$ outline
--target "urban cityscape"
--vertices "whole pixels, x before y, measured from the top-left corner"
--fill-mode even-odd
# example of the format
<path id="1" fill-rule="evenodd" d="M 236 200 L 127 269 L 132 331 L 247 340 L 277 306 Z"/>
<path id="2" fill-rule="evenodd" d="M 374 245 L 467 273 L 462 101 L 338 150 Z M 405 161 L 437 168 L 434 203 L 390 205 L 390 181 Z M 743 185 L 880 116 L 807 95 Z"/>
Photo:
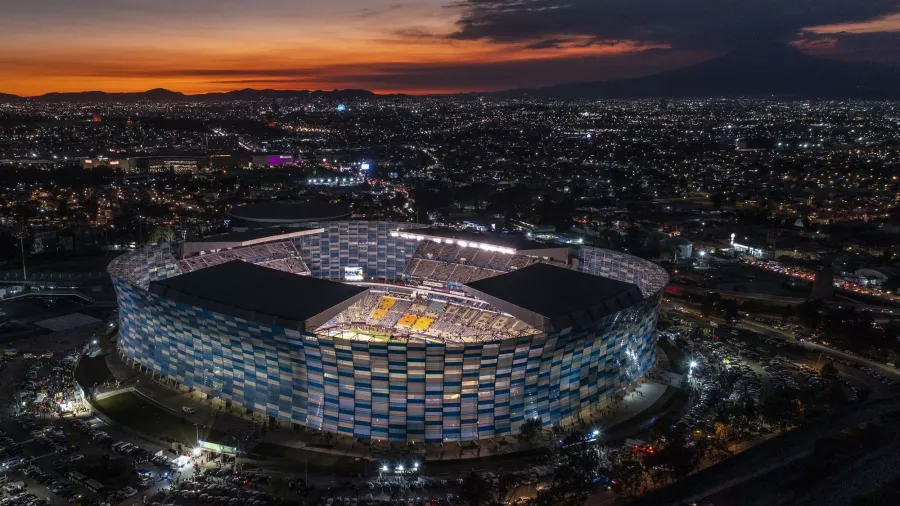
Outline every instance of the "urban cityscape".
<path id="1" fill-rule="evenodd" d="M 170 37 L 150 59 L 145 27 L 130 22 L 191 11 L 166 1 L 138 11 L 93 0 L 69 22 L 93 15 L 137 62 L 128 77 L 104 49 L 73 34 L 71 48 L 21 46 L 22 28 L 39 19 L 69 34 L 59 11 L 24 5 L 11 8 L 9 72 L 1 80 L 0 131 L 0 506 L 112 505 L 338 506 L 891 505 L 900 503 L 900 82 L 896 70 L 897 8 L 864 1 L 784 10 L 751 2 L 673 12 L 650 1 L 645 12 L 598 2 L 531 0 L 346 6 L 347 13 L 311 3 L 300 28 L 319 30 L 318 16 L 346 16 L 328 31 L 346 39 L 330 48 L 317 47 L 305 34 L 271 36 L 319 52 L 286 69 L 256 29 L 297 13 L 277 0 L 262 0 L 259 12 L 224 4 L 197 34 L 174 35 L 181 21 L 160 21 Z M 229 40 L 212 36 L 239 19 L 248 31 Z M 68 52 L 90 58 L 77 71 L 62 60 Z M 408 52 L 403 64 L 382 59 L 400 47 Z M 59 62 L 58 73 L 34 69 L 32 62 Z"/>

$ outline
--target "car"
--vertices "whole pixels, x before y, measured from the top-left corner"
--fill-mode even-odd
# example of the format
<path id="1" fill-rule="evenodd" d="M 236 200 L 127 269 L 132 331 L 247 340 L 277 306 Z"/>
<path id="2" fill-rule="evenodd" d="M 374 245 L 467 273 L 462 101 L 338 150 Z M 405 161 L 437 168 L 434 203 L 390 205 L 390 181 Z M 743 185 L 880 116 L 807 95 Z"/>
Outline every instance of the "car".
<path id="1" fill-rule="evenodd" d="M 137 492 L 138 491 L 129 486 L 124 487 L 126 488 L 121 489 L 117 494 L 124 498 L 128 498 L 134 496 Z"/>
<path id="2" fill-rule="evenodd" d="M 69 462 L 75 462 L 83 459 L 84 457 L 84 455 L 80 454 L 75 454 L 71 456 L 68 458 Z"/>

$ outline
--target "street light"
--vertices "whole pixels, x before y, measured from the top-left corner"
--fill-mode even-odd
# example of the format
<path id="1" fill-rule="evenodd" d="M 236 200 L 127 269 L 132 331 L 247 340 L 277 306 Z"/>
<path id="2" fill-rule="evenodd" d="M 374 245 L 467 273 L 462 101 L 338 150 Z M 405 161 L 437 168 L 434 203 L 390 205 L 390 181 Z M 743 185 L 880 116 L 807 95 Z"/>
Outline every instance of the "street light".
<path id="1" fill-rule="evenodd" d="M 689 365 L 690 367 L 690 369 L 692 369 L 696 368 L 698 364 L 697 363 L 696 361 L 691 361 Z"/>
<path id="2" fill-rule="evenodd" d="M 388 472 L 389 470 L 389 469 L 388 465 L 384 465 L 381 467 L 381 471 L 384 472 Z"/>

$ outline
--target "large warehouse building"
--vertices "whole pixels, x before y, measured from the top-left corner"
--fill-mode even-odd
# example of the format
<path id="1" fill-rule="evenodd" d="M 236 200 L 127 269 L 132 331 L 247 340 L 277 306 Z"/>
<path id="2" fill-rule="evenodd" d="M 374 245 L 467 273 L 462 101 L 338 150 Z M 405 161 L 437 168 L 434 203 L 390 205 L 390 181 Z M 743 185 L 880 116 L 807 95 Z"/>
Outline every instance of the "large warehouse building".
<path id="1" fill-rule="evenodd" d="M 466 441 L 516 433 L 522 421 L 539 416 L 545 425 L 560 424 L 598 405 L 605 405 L 618 393 L 646 373 L 655 361 L 655 330 L 660 294 L 668 279 L 664 270 L 649 262 L 621 253 L 587 247 L 578 249 L 512 240 L 508 236 L 461 234 L 400 223 L 337 221 L 304 223 L 301 228 L 255 230 L 172 245 L 155 246 L 121 256 L 109 265 L 120 303 L 119 352 L 157 375 L 203 392 L 227 404 L 264 413 L 274 419 L 359 438 L 423 442 Z"/>

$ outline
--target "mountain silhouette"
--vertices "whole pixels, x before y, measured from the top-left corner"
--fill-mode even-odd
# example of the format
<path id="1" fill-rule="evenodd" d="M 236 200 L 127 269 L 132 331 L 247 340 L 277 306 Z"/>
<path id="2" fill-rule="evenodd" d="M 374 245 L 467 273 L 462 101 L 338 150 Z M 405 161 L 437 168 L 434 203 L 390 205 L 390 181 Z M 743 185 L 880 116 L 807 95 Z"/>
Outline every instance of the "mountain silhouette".
<path id="1" fill-rule="evenodd" d="M 698 64 L 654 75 L 621 80 L 565 84 L 541 88 L 517 89 L 476 95 L 512 97 L 547 97 L 568 99 L 585 98 L 599 98 L 773 96 L 796 98 L 856 98 L 885 99 L 900 98 L 900 68 L 866 62 L 853 62 L 825 59 L 806 54 L 791 46 L 775 43 L 742 48 Z M 326 97 L 337 100 L 379 97 L 371 91 L 358 89 L 323 91 L 297 90 L 247 89 L 225 92 L 190 95 L 163 89 L 133 93 L 110 93 L 95 91 L 76 93 L 50 93 L 28 99 L 50 101 L 112 102 L 116 101 L 253 100 L 261 99 Z M 0 94 L 0 101 L 13 101 L 24 97 Z"/>
<path id="2" fill-rule="evenodd" d="M 809 98 L 900 98 L 900 69 L 868 62 L 851 62 L 825 59 L 809 55 L 787 45 L 770 44 L 740 49 L 698 64 L 658 74 L 643 77 L 611 81 L 557 85 L 543 88 L 515 90 L 500 93 L 505 95 L 538 96 L 565 98 L 710 97 L 771 95 Z"/>
<path id="3" fill-rule="evenodd" d="M 165 89 L 158 88 L 142 92 L 113 93 L 98 91 L 93 91 L 66 93 L 50 93 L 33 97 L 23 97 L 0 93 L 0 101 L 11 101 L 25 99 L 55 102 L 90 102 L 94 103 L 113 102 L 131 102 L 144 100 L 151 101 L 242 100 L 272 99 L 277 98 L 305 98 L 325 97 L 337 100 L 356 98 L 370 98 L 376 96 L 372 91 L 352 89 L 326 91 L 318 90 L 314 91 L 306 90 L 267 90 L 245 89 L 226 92 L 189 95 Z"/>

